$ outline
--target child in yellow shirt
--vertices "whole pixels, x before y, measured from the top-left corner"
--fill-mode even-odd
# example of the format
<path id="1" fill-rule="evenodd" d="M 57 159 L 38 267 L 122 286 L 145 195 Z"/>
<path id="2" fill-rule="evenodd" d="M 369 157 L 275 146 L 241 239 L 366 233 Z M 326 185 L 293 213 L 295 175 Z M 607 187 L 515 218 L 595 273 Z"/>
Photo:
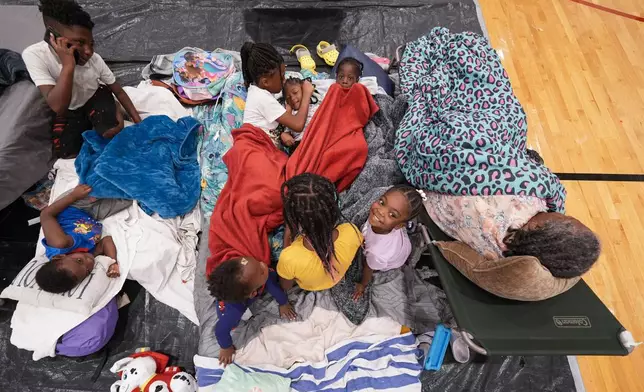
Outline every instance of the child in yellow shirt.
<path id="1" fill-rule="evenodd" d="M 363 236 L 356 226 L 350 223 L 341 223 L 342 217 L 338 204 L 338 195 L 335 185 L 325 178 L 314 174 L 305 173 L 294 177 L 285 183 L 282 188 L 282 196 L 284 208 L 285 232 L 285 247 L 280 256 L 277 269 L 282 287 L 287 291 L 296 283 L 304 290 L 317 291 L 331 288 L 343 278 L 363 242 Z"/>

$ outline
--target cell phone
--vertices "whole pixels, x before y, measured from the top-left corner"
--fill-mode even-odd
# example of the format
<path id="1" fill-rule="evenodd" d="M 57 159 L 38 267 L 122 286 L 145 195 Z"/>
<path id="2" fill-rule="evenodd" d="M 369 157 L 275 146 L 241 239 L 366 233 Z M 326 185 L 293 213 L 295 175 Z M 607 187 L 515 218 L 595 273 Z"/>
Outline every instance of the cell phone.
<path id="1" fill-rule="evenodd" d="M 51 43 L 51 35 L 53 35 L 54 39 L 61 37 L 61 35 L 56 31 L 50 27 L 47 27 L 44 38 L 44 41 L 48 43 L 49 45 L 53 47 Z M 74 55 L 75 63 L 78 64 L 80 59 L 80 55 L 78 51 L 74 48 Z M 72 46 L 72 44 L 68 44 L 68 48 Z"/>

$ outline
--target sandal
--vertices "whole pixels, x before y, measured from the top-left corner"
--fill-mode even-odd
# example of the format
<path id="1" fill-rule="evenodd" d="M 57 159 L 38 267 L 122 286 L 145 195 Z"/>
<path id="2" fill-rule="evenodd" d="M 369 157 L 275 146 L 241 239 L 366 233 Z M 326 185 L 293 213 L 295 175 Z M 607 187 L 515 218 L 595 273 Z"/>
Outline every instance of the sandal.
<path id="1" fill-rule="evenodd" d="M 316 67 L 315 61 L 313 59 L 308 49 L 304 45 L 298 44 L 289 49 L 291 54 L 295 49 L 295 54 L 300 65 L 302 69 L 307 69 L 311 71 L 314 71 Z"/>
<path id="2" fill-rule="evenodd" d="M 317 47 L 317 55 L 324 60 L 327 65 L 333 67 L 338 59 L 339 53 L 334 45 L 329 43 L 325 41 L 321 41 Z"/>

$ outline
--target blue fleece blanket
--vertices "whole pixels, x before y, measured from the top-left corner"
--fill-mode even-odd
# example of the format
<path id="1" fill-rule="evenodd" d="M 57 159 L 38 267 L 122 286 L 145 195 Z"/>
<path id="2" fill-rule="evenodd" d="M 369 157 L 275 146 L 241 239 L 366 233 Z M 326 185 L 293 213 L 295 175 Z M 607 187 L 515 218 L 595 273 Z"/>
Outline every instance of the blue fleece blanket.
<path id="1" fill-rule="evenodd" d="M 99 198 L 120 198 L 137 200 L 142 208 L 148 213 L 156 212 L 163 218 L 171 218 L 186 214 L 194 208 L 198 201 L 200 193 L 200 172 L 197 156 L 197 139 L 200 123 L 192 117 L 181 118 L 176 123 L 166 116 L 150 116 L 140 123 L 125 128 L 111 140 L 104 139 L 94 131 L 88 131 L 83 134 L 84 143 L 75 162 L 75 166 L 81 182 L 92 187 L 91 196 Z"/>
<path id="2" fill-rule="evenodd" d="M 401 169 L 408 181 L 417 187 L 454 195 L 495 195 L 499 194 L 535 196 L 546 200 L 550 210 L 563 212 L 566 193 L 558 178 L 543 165 L 530 159 L 526 151 L 527 128 L 526 114 L 513 91 L 508 77 L 495 51 L 484 37 L 468 32 L 455 34 L 444 28 L 435 28 L 430 34 L 408 44 L 400 64 L 400 87 L 410 105 L 397 131 L 396 152 Z"/>

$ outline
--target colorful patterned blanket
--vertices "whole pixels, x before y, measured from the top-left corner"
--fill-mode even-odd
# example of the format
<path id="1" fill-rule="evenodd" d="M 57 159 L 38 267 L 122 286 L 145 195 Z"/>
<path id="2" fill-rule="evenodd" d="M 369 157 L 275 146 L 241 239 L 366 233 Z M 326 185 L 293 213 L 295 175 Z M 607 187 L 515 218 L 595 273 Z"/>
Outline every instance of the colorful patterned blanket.
<path id="1" fill-rule="evenodd" d="M 510 81 L 495 51 L 484 37 L 470 32 L 455 34 L 444 28 L 435 28 L 427 35 L 407 45 L 400 66 L 401 91 L 406 96 L 409 106 L 397 132 L 396 143 L 396 157 L 407 180 L 415 186 L 437 192 L 458 195 L 494 195 L 503 194 L 536 196 L 546 200 L 549 210 L 563 212 L 566 192 L 556 176 L 546 167 L 531 160 L 526 151 L 527 125 L 525 112 L 513 92 Z"/>
<path id="2" fill-rule="evenodd" d="M 237 72 L 227 78 L 217 103 L 213 105 L 198 105 L 193 110 L 193 116 L 205 126 L 200 141 L 201 186 L 202 190 L 201 197 L 201 208 L 204 217 L 208 219 L 212 213 L 219 195 L 228 178 L 228 170 L 222 159 L 226 152 L 232 147 L 233 141 L 231 133 L 233 129 L 239 128 L 243 122 L 243 113 L 247 93 L 241 72 Z"/>
<path id="3" fill-rule="evenodd" d="M 226 152 L 232 147 L 233 141 L 231 131 L 242 126 L 243 120 L 243 113 L 247 93 L 241 72 L 237 72 L 227 78 L 219 99 L 215 105 L 200 105 L 195 107 L 192 115 L 204 125 L 204 131 L 200 138 L 201 184 L 202 189 L 200 203 L 202 214 L 209 221 L 219 196 L 228 178 L 228 170 L 222 159 Z M 281 225 L 269 235 L 269 243 L 271 250 L 271 260 L 276 262 L 282 249 L 284 229 Z"/>

